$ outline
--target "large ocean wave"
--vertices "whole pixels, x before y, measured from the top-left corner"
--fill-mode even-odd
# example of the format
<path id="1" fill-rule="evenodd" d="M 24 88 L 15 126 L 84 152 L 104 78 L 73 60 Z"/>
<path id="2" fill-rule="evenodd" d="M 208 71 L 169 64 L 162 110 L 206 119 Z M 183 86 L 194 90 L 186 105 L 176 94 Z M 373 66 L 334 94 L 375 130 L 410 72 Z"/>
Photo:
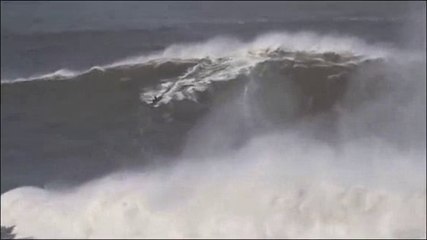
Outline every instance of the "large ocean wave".
<path id="1" fill-rule="evenodd" d="M 373 46 L 353 37 L 321 35 L 304 33 L 271 33 L 246 42 L 230 38 L 216 38 L 203 43 L 179 44 L 146 56 L 128 58 L 106 66 L 98 66 L 82 72 L 60 71 L 50 74 L 9 81 L 2 80 L 2 124 L 27 123 L 42 129 L 68 129 L 68 133 L 95 129 L 120 142 L 123 135 L 114 135 L 125 126 L 132 134 L 132 141 L 145 151 L 173 151 L 167 164 L 126 166 L 123 171 L 78 186 L 51 188 L 21 187 L 2 194 L 1 224 L 16 225 L 18 236 L 95 238 L 106 237 L 254 237 L 258 238 L 281 237 L 289 238 L 310 237 L 385 237 L 426 238 L 425 133 L 425 56 L 380 45 Z M 154 153 L 149 155 L 152 162 L 161 157 Z M 59 146 L 53 139 L 46 148 Z"/>

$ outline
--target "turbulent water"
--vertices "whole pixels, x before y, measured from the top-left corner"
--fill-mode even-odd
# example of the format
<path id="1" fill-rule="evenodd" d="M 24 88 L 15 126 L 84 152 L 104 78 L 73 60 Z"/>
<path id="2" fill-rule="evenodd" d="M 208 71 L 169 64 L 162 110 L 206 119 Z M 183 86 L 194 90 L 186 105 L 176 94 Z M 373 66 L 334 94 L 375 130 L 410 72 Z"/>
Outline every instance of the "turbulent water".
<path id="1" fill-rule="evenodd" d="M 382 41 L 368 41 L 364 37 L 337 33 L 324 33 L 300 29 L 296 31 L 273 31 L 251 37 L 215 36 L 203 41 L 176 42 L 164 48 L 79 70 L 63 69 L 47 74 L 32 73 L 29 77 L 1 77 L 2 167 L 1 225 L 14 226 L 18 237 L 55 238 L 362 238 L 426 238 L 426 72 L 425 46 L 415 41 L 405 47 Z M 410 23 L 398 27 L 402 34 L 413 34 L 408 39 L 416 40 L 425 27 Z M 14 67 L 1 70 L 11 76 Z"/>

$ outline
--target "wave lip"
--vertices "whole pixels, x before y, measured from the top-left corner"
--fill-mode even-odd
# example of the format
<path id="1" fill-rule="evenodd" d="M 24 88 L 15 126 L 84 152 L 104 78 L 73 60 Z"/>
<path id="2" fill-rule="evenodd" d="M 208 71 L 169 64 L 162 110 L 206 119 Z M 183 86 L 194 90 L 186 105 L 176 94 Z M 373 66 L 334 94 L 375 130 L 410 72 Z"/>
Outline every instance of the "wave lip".
<path id="1" fill-rule="evenodd" d="M 395 50 L 380 45 L 376 46 L 371 46 L 356 38 L 347 36 L 319 35 L 312 32 L 300 32 L 294 33 L 284 32 L 276 33 L 274 32 L 258 36 L 251 41 L 245 42 L 229 37 L 216 37 L 205 42 L 193 43 L 184 43 L 171 45 L 162 51 L 155 52 L 151 54 L 124 59 L 105 66 L 95 66 L 90 69 L 83 71 L 73 71 L 65 69 L 61 69 L 52 73 L 37 75 L 25 78 L 11 79 L 2 79 L 1 83 L 9 83 L 17 81 L 51 80 L 58 79 L 69 79 L 88 72 L 94 69 L 108 69 L 126 66 L 138 65 L 154 61 L 160 62 L 175 59 L 187 60 L 208 58 L 213 59 L 230 57 L 231 58 L 245 58 L 249 52 L 258 52 L 267 49 L 280 49 L 291 52 L 299 52 L 297 51 L 318 53 L 329 52 L 334 52 L 339 54 L 348 53 L 355 55 L 362 55 L 371 58 L 386 58 L 392 55 Z"/>

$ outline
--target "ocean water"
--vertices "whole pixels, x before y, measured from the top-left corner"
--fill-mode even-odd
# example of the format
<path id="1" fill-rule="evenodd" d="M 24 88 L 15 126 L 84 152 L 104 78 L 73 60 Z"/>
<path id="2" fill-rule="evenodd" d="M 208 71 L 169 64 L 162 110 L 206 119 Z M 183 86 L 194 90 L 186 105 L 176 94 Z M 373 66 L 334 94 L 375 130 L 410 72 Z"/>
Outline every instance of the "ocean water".
<path id="1" fill-rule="evenodd" d="M 13 226 L 17 237 L 52 238 L 377 238 L 426 238 L 426 232 L 426 6 L 425 2 L 107 2 L 23 2 L 1 1 L 1 226 Z"/>

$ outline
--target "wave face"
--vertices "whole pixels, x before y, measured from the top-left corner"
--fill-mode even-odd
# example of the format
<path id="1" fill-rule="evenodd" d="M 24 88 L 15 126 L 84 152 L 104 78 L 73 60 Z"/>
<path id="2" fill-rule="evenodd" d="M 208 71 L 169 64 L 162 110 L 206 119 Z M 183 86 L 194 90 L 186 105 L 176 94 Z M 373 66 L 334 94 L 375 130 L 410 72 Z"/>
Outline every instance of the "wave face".
<path id="1" fill-rule="evenodd" d="M 2 191 L 24 185 L 34 186 L 17 188 L 1 194 L 1 222 L 6 225 L 16 225 L 18 236 L 69 238 L 197 237 L 306 238 L 312 237 L 331 238 L 341 237 L 426 238 L 425 134 L 425 58 L 415 53 L 367 44 L 358 38 L 299 33 L 273 33 L 260 36 L 249 43 L 229 38 L 215 38 L 203 43 L 177 44 L 150 55 L 126 59 L 106 66 L 99 66 L 80 72 L 62 70 L 55 73 L 10 81 L 2 80 L 1 95 L 2 131 L 2 157 L 11 163 L 2 168 L 2 174 L 15 175 L 14 181 L 2 186 Z M 39 175 L 29 182 L 20 166 L 23 158 L 30 158 L 37 166 Z"/>

